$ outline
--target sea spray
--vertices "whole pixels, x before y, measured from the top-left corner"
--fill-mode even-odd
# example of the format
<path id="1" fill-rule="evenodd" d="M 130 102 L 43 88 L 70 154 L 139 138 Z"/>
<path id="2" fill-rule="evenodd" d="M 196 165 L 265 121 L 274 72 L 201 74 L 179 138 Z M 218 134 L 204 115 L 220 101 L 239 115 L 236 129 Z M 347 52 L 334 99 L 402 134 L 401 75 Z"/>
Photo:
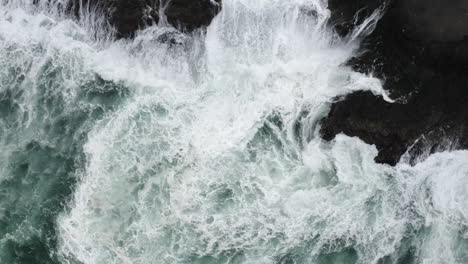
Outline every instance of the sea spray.
<path id="1" fill-rule="evenodd" d="M 413 167 L 404 163 L 392 167 L 375 163 L 376 149 L 357 139 L 340 135 L 331 143 L 321 141 L 318 132 L 320 119 L 326 115 L 334 98 L 356 90 L 369 90 L 384 96 L 380 80 L 354 72 L 344 65 L 359 45 L 359 34 L 366 34 L 378 17 L 377 12 L 359 29 L 361 33 L 340 39 L 327 25 L 329 13 L 326 2 L 317 0 L 223 0 L 223 10 L 204 32 L 183 35 L 167 25 L 156 25 L 139 32 L 133 40 L 114 40 L 93 23 L 76 23 L 47 5 L 36 7 L 9 4 L 0 6 L 0 64 L 0 145 L 2 149 L 0 164 L 0 262 L 13 263 L 344 263 L 466 263 L 468 259 L 468 181 L 467 151 L 436 154 Z"/>

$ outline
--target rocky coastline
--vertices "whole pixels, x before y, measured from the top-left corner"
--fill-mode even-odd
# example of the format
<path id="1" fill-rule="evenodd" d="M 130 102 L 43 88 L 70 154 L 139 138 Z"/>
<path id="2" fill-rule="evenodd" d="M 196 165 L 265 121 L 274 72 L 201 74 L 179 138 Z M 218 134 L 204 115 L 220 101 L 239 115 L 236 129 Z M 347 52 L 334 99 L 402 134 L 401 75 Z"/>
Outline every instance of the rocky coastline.
<path id="1" fill-rule="evenodd" d="M 326 140 L 333 140 L 336 135 L 342 133 L 360 138 L 366 143 L 375 145 L 379 151 L 376 162 L 396 165 L 402 157 L 414 163 L 435 152 L 447 150 L 463 149 L 468 147 L 468 94 L 468 15 L 468 1 L 458 1 L 448 4 L 441 0 L 329 0 L 328 4 L 331 11 L 330 24 L 342 38 L 351 33 L 354 27 L 363 21 L 377 9 L 383 10 L 383 15 L 373 32 L 364 39 L 356 56 L 346 63 L 355 70 L 367 74 L 372 74 L 383 81 L 384 88 L 395 102 L 391 103 L 369 92 L 360 91 L 341 98 L 336 98 L 332 105 L 330 113 L 321 123 L 321 135 Z M 136 31 L 154 23 L 172 25 L 184 33 L 208 26 L 221 9 L 221 0 L 102 0 L 98 1 L 80 0 L 71 0 L 65 10 L 80 20 L 81 10 L 98 9 L 114 31 L 116 38 L 132 38 Z"/>
<path id="2" fill-rule="evenodd" d="M 468 148 L 468 78 L 467 74 L 468 60 L 468 2 L 458 1 L 449 4 L 441 0 L 396 0 L 392 1 L 374 0 L 329 0 L 329 7 L 332 12 L 331 24 L 340 35 L 347 35 L 357 23 L 370 14 L 377 8 L 382 8 L 384 13 L 375 30 L 364 40 L 357 56 L 348 61 L 348 65 L 357 71 L 375 76 L 383 80 L 385 89 L 396 102 L 391 104 L 369 92 L 357 92 L 342 98 L 336 98 L 329 114 L 322 122 L 321 133 L 324 139 L 331 140 L 340 133 L 361 138 L 366 143 L 375 145 L 379 151 L 376 162 L 394 165 L 403 157 L 414 163 L 435 152 Z"/>

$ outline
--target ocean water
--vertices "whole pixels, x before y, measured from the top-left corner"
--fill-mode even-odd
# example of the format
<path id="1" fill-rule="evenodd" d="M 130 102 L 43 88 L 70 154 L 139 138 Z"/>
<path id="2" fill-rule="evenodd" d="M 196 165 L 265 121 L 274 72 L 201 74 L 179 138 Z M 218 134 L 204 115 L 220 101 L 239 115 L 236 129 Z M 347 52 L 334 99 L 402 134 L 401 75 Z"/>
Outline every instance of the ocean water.
<path id="1" fill-rule="evenodd" d="M 156 25 L 139 32 L 134 40 L 115 40 L 99 14 L 83 8 L 81 22 L 70 20 L 61 9 L 65 1 L 39 1 L 36 6 L 25 0 L 12 1 L 2 0 L 0 9 L 0 263 L 133 264 L 199 263 L 254 264 L 284 263 L 351 264 L 468 263 L 468 151 L 457 151 L 434 154 L 412 167 L 403 160 L 395 167 L 374 163 L 377 149 L 356 138 L 339 135 L 331 143 L 321 140 L 318 133 L 320 121 L 327 113 L 334 98 L 358 90 L 369 90 L 386 98 L 380 79 L 354 72 L 344 64 L 355 53 L 361 39 L 368 34 L 379 17 L 377 12 L 347 37 L 339 38 L 328 25 L 329 11 L 324 0 L 223 0 L 223 9 L 206 31 L 185 35 L 164 24 Z"/>

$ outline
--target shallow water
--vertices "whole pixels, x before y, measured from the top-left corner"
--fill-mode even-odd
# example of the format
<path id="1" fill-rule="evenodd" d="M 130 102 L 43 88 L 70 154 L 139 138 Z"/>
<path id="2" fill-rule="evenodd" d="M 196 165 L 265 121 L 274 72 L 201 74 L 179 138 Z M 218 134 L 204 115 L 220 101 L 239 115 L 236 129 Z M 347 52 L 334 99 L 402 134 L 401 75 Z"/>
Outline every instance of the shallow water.
<path id="1" fill-rule="evenodd" d="M 319 120 L 326 115 L 334 97 L 358 90 L 369 90 L 384 96 L 380 80 L 354 72 L 342 64 L 354 54 L 361 37 L 371 30 L 378 14 L 348 37 L 339 39 L 327 26 L 328 11 L 326 2 L 315 0 L 223 0 L 223 9 L 204 34 L 183 35 L 166 26 L 157 25 L 141 32 L 131 41 L 114 41 L 91 13 L 79 24 L 65 18 L 57 7 L 34 8 L 25 1 L 0 5 L 0 222 L 0 263 L 336 263 L 468 263 L 468 151 L 438 153 L 413 167 L 403 162 L 394 167 L 374 163 L 377 150 L 357 139 L 340 135 L 329 144 L 318 137 Z"/>

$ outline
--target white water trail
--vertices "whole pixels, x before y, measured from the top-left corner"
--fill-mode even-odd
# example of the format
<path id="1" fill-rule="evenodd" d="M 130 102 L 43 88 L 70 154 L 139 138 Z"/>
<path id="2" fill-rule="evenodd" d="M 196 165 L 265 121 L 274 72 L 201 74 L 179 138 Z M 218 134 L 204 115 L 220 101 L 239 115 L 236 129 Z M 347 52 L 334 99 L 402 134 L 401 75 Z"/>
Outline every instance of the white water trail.
<path id="1" fill-rule="evenodd" d="M 58 250 L 63 263 L 316 263 L 381 263 L 382 259 L 394 263 L 408 252 L 414 255 L 414 263 L 466 263 L 468 239 L 468 176 L 467 151 L 436 154 L 414 167 L 404 164 L 393 167 L 375 164 L 376 149 L 357 139 L 340 135 L 331 143 L 323 142 L 318 135 L 318 121 L 325 116 L 334 97 L 358 90 L 369 90 L 383 95 L 380 80 L 354 72 L 343 64 L 353 55 L 359 39 L 356 35 L 342 41 L 326 26 L 329 13 L 323 0 L 223 0 L 223 11 L 213 21 L 206 34 L 182 35 L 168 27 L 153 27 L 139 33 L 133 41 L 118 41 L 101 46 L 85 34 L 91 29 L 51 14 L 32 16 L 11 7 L 0 9 L 12 15 L 12 23 L 1 19 L 0 30 L 11 42 L 24 43 L 33 40 L 63 54 L 70 50 L 80 63 L 70 80 L 94 72 L 106 79 L 125 84 L 130 95 L 115 112 L 110 113 L 92 129 L 85 146 L 88 165 L 75 173 L 80 180 L 69 211 L 62 214 L 57 221 L 60 237 Z M 53 16 L 50 28 L 39 26 Z M 72 83 L 69 91 L 58 92 L 74 94 Z"/>

